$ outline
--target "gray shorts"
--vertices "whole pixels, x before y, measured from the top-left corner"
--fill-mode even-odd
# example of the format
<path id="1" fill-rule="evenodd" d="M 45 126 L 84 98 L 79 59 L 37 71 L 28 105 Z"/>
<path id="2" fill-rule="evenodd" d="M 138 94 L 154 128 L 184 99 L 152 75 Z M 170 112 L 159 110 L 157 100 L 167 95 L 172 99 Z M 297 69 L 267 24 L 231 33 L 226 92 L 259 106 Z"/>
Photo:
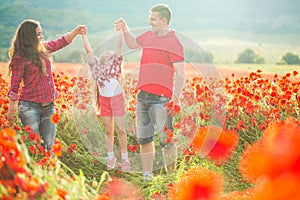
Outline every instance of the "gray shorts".
<path id="1" fill-rule="evenodd" d="M 169 130 L 173 130 L 173 123 L 172 125 L 173 117 L 169 115 L 165 109 L 166 103 L 170 101 L 170 98 L 165 97 L 152 94 L 144 91 L 140 91 L 137 98 L 138 102 L 137 103 L 136 117 L 137 131 L 137 139 L 139 144 L 145 144 L 153 141 L 154 137 L 155 129 L 159 137 L 160 144 L 161 148 L 167 145 L 167 134 L 168 133 L 164 132 L 165 126 Z"/>

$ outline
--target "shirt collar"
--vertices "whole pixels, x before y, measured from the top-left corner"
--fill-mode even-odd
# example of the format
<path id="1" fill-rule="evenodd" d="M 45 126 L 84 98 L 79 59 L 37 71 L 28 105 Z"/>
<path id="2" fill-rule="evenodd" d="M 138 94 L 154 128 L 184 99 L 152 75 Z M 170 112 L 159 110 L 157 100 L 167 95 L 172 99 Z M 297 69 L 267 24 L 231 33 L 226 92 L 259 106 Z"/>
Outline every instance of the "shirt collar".
<path id="1" fill-rule="evenodd" d="M 175 35 L 175 31 L 176 30 L 172 29 L 170 30 L 163 36 L 156 36 L 155 32 L 152 30 L 152 34 L 156 37 L 171 37 Z"/>

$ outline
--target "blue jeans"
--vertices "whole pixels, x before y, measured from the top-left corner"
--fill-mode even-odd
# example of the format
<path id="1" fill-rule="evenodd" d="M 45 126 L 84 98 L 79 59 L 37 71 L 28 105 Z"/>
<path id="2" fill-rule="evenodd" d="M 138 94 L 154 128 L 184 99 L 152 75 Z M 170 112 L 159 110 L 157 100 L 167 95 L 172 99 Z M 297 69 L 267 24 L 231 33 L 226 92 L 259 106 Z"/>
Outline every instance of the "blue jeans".
<path id="1" fill-rule="evenodd" d="M 56 125 L 51 122 L 50 120 L 52 115 L 56 112 L 55 109 L 53 101 L 52 103 L 51 103 L 47 106 L 42 106 L 41 103 L 37 103 L 28 101 L 24 101 L 20 100 L 18 106 L 19 117 L 21 120 L 23 127 L 27 126 L 28 125 L 33 129 L 35 133 L 39 134 L 41 138 L 43 141 L 43 145 L 46 151 L 47 150 L 51 150 L 51 148 L 54 142 L 54 140 L 56 133 Z"/>
<path id="2" fill-rule="evenodd" d="M 163 131 L 165 126 L 169 130 L 173 130 L 173 117 L 168 114 L 166 108 L 166 103 L 170 101 L 170 98 L 165 97 L 156 95 L 142 91 L 139 91 L 137 99 L 136 121 L 137 127 L 137 139 L 139 144 L 145 144 L 154 141 L 154 131 L 156 130 L 158 134 L 161 148 L 167 145 L 167 133 Z"/>

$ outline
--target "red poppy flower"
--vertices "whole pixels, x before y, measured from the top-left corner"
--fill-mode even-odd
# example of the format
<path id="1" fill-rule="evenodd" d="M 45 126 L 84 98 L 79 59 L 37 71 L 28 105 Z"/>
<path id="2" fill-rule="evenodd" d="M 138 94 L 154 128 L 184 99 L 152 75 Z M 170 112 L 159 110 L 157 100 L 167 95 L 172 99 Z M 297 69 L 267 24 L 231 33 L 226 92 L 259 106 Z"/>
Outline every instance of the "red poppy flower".
<path id="1" fill-rule="evenodd" d="M 113 200 L 112 196 L 109 191 L 107 191 L 97 196 L 98 197 L 94 200 Z"/>
<path id="2" fill-rule="evenodd" d="M 26 166 L 26 161 L 21 152 L 18 145 L 17 144 L 17 139 L 15 130 L 7 128 L 3 128 L 5 129 L 0 130 L 0 145 L 2 161 L 6 161 L 5 162 L 10 169 L 12 171 L 16 173 L 20 172 L 21 173 L 28 173 Z"/>
<path id="3" fill-rule="evenodd" d="M 255 200 L 263 200 L 270 199 L 274 200 L 293 199 L 300 199 L 300 189 L 299 191 L 300 185 L 300 179 L 299 175 L 297 175 L 290 173 L 286 173 L 282 176 L 278 177 L 274 180 L 270 180 L 261 186 L 259 190 L 258 189 L 254 197 Z"/>
<path id="4" fill-rule="evenodd" d="M 55 141 L 53 145 L 52 144 L 52 148 L 51 150 L 54 154 L 54 155 L 59 157 L 60 156 L 62 155 L 62 143 L 56 138 L 55 137 Z"/>
<path id="5" fill-rule="evenodd" d="M 39 187 L 40 185 L 39 181 L 36 177 L 28 176 L 24 175 L 26 174 L 19 174 L 21 173 L 14 175 L 14 182 L 19 188 L 25 192 L 31 193 L 35 193 Z"/>
<path id="6" fill-rule="evenodd" d="M 51 117 L 50 119 L 53 124 L 57 124 L 60 120 L 60 115 L 58 113 L 54 113 Z"/>
<path id="7" fill-rule="evenodd" d="M 272 124 L 267 127 L 262 136 L 260 140 L 248 147 L 245 151 L 242 156 L 239 164 L 239 168 L 241 173 L 248 181 L 253 182 L 257 181 L 260 177 L 264 177 L 275 178 L 279 176 L 288 171 L 291 172 L 296 172 L 300 170 L 300 145 L 300 131 L 298 123 L 294 120 L 290 119 L 289 120 L 277 122 Z"/>
<path id="8" fill-rule="evenodd" d="M 134 152 L 138 151 L 138 147 L 139 149 L 138 145 L 128 145 L 128 149 L 130 152 Z"/>
<path id="9" fill-rule="evenodd" d="M 238 144 L 239 138 L 236 132 L 237 131 L 227 130 L 223 130 L 222 128 L 215 126 L 209 126 L 205 127 L 201 127 L 197 130 L 194 138 L 191 144 L 191 147 L 197 152 L 203 154 L 207 154 L 208 158 L 212 159 L 214 161 L 219 164 L 223 163 L 230 156 L 237 146 Z"/>
<path id="10" fill-rule="evenodd" d="M 176 185 L 168 191 L 168 195 L 169 199 L 175 200 L 190 199 L 203 199 L 210 200 L 214 199 L 222 193 L 223 187 L 223 179 L 222 175 L 216 172 L 203 168 L 199 167 L 195 167 L 188 170 L 186 174 L 184 174 Z"/>
<path id="11" fill-rule="evenodd" d="M 65 110 L 68 108 L 67 105 L 63 104 L 62 103 L 61 107 L 64 111 Z"/>
<path id="12" fill-rule="evenodd" d="M 68 146 L 68 148 L 67 153 L 70 154 L 77 151 L 78 149 L 77 150 L 77 145 L 76 144 L 72 144 Z"/>
<path id="13" fill-rule="evenodd" d="M 37 150 L 35 146 L 33 145 L 29 147 L 29 151 L 34 155 L 38 154 L 37 153 Z"/>
<path id="14" fill-rule="evenodd" d="M 14 126 L 14 130 L 18 131 L 22 129 L 18 126 L 16 125 L 15 125 Z"/>
<path id="15" fill-rule="evenodd" d="M 24 131 L 28 133 L 33 133 L 34 131 L 31 127 L 30 125 L 27 125 L 24 127 Z"/>
<path id="16" fill-rule="evenodd" d="M 62 199 L 65 200 L 70 199 L 70 197 L 67 191 L 62 189 L 57 188 L 56 191 L 57 195 Z"/>
<path id="17" fill-rule="evenodd" d="M 141 195 L 139 190 L 136 186 L 129 182 L 124 179 L 117 178 L 113 178 L 108 184 L 107 187 L 107 191 L 112 195 L 113 199 L 140 199 Z"/>
<path id="18" fill-rule="evenodd" d="M 297 71 L 293 71 L 293 76 L 295 76 L 299 73 Z"/>

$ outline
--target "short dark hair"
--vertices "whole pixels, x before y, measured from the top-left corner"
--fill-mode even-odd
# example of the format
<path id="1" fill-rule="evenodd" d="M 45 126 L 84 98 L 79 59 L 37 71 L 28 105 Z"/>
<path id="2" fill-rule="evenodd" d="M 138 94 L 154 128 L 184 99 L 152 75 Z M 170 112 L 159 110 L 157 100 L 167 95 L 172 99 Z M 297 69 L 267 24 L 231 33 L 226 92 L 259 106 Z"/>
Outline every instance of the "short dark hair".
<path id="1" fill-rule="evenodd" d="M 159 4 L 154 6 L 149 10 L 153 12 L 158 12 L 160 17 L 160 19 L 165 18 L 167 19 L 167 24 L 170 24 L 171 19 L 172 15 L 172 12 L 168 5 L 164 4 Z"/>

